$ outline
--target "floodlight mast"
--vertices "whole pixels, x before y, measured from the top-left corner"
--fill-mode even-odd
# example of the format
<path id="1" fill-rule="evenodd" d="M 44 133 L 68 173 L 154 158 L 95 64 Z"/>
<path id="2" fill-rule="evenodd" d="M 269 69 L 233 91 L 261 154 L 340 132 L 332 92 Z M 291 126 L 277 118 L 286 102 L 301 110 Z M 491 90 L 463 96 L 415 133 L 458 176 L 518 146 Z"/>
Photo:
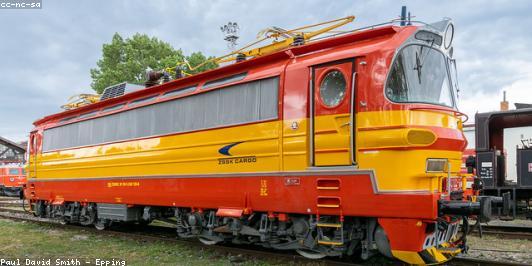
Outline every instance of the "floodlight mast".
<path id="1" fill-rule="evenodd" d="M 239 28 L 238 24 L 235 22 L 228 22 L 227 24 L 219 28 L 224 34 L 225 35 L 224 39 L 227 43 L 227 48 L 228 46 L 229 51 L 233 51 L 237 45 L 237 41 L 239 38 L 238 34 Z"/>

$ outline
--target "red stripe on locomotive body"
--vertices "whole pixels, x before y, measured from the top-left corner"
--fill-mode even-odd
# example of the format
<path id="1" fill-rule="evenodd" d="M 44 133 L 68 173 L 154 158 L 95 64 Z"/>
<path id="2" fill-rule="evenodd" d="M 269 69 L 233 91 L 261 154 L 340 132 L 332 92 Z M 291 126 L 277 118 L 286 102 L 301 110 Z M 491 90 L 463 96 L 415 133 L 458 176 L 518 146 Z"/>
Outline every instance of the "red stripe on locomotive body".
<path id="1" fill-rule="evenodd" d="M 311 175 L 279 176 L 206 177 L 196 176 L 192 177 L 136 178 L 85 179 L 75 180 L 30 180 L 34 186 L 28 192 L 34 192 L 35 198 L 52 200 L 59 196 L 70 201 L 113 203 L 153 206 L 168 206 L 210 209 L 224 208 L 239 209 L 248 209 L 258 212 L 272 211 L 284 213 L 310 214 L 318 212 L 322 214 L 338 215 L 338 209 L 317 208 L 318 197 L 339 197 L 343 215 L 347 216 L 388 217 L 430 219 L 437 218 L 435 206 L 437 195 L 427 191 L 413 192 L 374 191 L 370 173 L 364 171 L 360 174 L 340 174 L 332 176 L 322 176 L 319 172 Z M 316 189 L 319 178 L 338 180 L 342 184 L 337 191 Z M 288 178 L 298 179 L 299 184 L 286 183 Z M 259 190 L 262 184 L 266 184 L 263 191 Z"/>
<path id="2" fill-rule="evenodd" d="M 362 148 L 358 149 L 359 151 L 374 150 L 392 150 L 396 149 L 401 150 L 412 150 L 421 149 L 434 150 L 457 151 L 462 152 L 467 144 L 465 140 L 461 131 L 457 129 L 446 128 L 433 126 L 417 126 L 403 126 L 381 127 L 379 129 L 416 128 L 428 129 L 432 131 L 437 137 L 435 142 L 428 146 L 424 146 L 420 147 L 419 146 L 397 147 L 389 147 L 367 148 Z M 368 130 L 375 130 L 373 127 L 373 129 L 369 128 Z"/>

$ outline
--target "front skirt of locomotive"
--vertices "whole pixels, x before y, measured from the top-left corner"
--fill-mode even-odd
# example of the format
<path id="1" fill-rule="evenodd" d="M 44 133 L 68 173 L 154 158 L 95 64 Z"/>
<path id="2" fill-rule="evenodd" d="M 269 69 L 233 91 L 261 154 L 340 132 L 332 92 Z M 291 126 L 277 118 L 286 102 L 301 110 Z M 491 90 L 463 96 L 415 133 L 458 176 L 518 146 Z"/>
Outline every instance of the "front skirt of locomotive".
<path id="1" fill-rule="evenodd" d="M 1 187 L 0 185 L 0 196 L 16 197 L 20 197 L 22 189 L 22 187 L 7 187 L 2 185 Z"/>
<path id="2" fill-rule="evenodd" d="M 379 222 L 386 232 L 388 240 L 390 244 L 391 254 L 395 258 L 410 264 L 414 264 L 418 265 L 443 263 L 451 259 L 464 250 L 465 244 L 460 233 L 460 224 L 461 218 L 456 216 L 446 216 L 434 221 L 425 221 L 414 219 L 379 219 Z"/>

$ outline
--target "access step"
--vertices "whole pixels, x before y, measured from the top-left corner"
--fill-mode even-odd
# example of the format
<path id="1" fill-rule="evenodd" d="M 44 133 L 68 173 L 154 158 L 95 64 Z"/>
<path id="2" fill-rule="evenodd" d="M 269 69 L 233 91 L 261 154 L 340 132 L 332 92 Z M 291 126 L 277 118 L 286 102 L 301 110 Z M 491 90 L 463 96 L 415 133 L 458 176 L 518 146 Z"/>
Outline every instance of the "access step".
<path id="1" fill-rule="evenodd" d="M 340 223 L 317 223 L 317 227 L 321 227 L 336 228 L 341 228 L 342 226 L 342 224 Z"/>
<path id="2" fill-rule="evenodd" d="M 325 178 L 321 178 L 317 180 L 317 189 L 320 190 L 339 190 L 340 188 L 340 180 L 338 179 Z"/>
<path id="3" fill-rule="evenodd" d="M 322 240 L 318 240 L 318 244 L 322 245 L 339 246 L 343 245 L 343 242 L 333 241 Z"/>
<path id="4" fill-rule="evenodd" d="M 339 208 L 341 202 L 339 197 L 333 197 L 323 196 L 319 196 L 317 199 L 317 207 L 322 208 Z"/>

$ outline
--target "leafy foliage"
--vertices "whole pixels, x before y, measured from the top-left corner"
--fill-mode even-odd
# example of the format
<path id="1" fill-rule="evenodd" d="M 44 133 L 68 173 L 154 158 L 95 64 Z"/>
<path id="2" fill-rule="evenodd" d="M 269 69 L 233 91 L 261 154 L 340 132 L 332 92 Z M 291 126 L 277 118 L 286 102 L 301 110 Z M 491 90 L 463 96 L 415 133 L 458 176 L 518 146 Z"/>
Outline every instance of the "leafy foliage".
<path id="1" fill-rule="evenodd" d="M 195 52 L 190 55 L 185 57 L 180 49 L 177 50 L 169 44 L 154 37 L 150 38 L 148 35 L 138 33 L 129 38 L 125 39 L 117 33 L 115 33 L 110 44 L 103 44 L 102 57 L 97 63 L 97 67 L 90 70 L 92 81 L 91 86 L 97 93 L 101 93 L 107 87 L 111 85 L 126 81 L 130 83 L 140 84 L 144 82 L 146 69 L 162 70 L 168 67 L 174 67 L 177 63 L 182 62 L 186 59 L 192 67 L 196 66 L 209 59 L 200 52 Z M 214 62 L 209 62 L 193 71 L 185 67 L 184 71 L 192 74 L 202 72 L 219 66 Z"/>

